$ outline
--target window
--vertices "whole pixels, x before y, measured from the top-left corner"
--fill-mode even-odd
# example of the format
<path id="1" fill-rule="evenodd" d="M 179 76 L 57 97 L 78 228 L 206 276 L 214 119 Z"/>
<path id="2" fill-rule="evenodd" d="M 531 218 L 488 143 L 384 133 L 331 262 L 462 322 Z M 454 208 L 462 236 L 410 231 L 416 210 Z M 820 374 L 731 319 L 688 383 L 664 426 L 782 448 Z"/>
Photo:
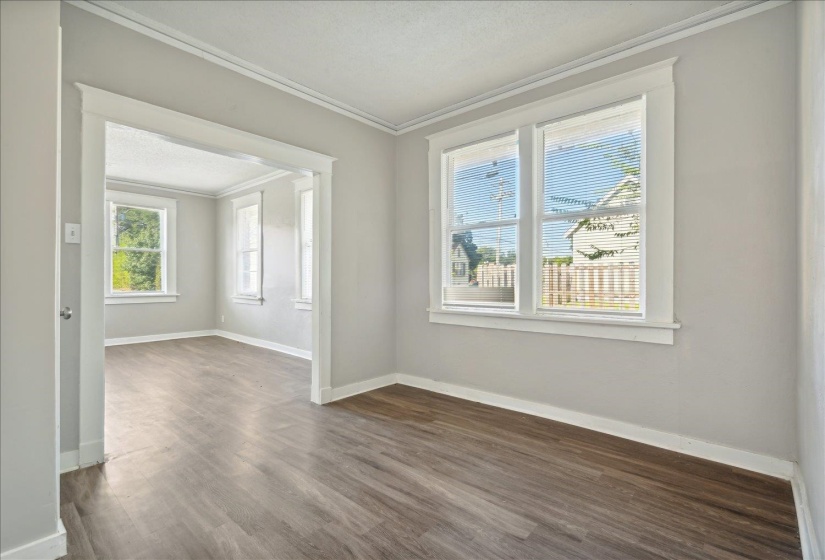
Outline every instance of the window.
<path id="1" fill-rule="evenodd" d="M 680 326 L 673 319 L 673 151 L 674 144 L 672 64 L 671 60 L 429 137 L 432 229 L 430 321 L 437 323 L 632 340 L 672 344 L 674 330 Z"/>
<path id="2" fill-rule="evenodd" d="M 108 230 L 105 259 L 108 283 L 105 302 L 109 304 L 174 302 L 176 298 L 175 253 L 177 200 L 116 191 L 106 191 L 107 209 L 107 226 Z"/>
<path id="3" fill-rule="evenodd" d="M 554 122 L 538 129 L 542 140 L 542 195 L 540 232 L 542 255 L 541 267 L 540 308 L 549 310 L 638 315 L 640 311 L 640 248 L 642 187 L 643 181 L 641 165 L 643 101 L 635 101 Z"/>
<path id="4" fill-rule="evenodd" d="M 296 214 L 295 237 L 296 259 L 296 293 L 294 301 L 296 309 L 311 310 L 312 306 L 313 247 L 313 191 L 314 179 L 311 175 L 294 180 L 295 190 L 295 208 Z"/>
<path id="5" fill-rule="evenodd" d="M 444 278 L 443 301 L 449 306 L 511 308 L 515 305 L 517 199 L 518 177 L 518 142 L 515 133 L 445 153 L 445 180 L 447 191 L 446 224 L 444 254 L 450 263 L 444 270 L 452 270 L 451 274 Z"/>
<path id="6" fill-rule="evenodd" d="M 300 262 L 300 288 L 299 301 L 310 303 L 312 302 L 312 188 L 308 188 L 300 191 L 300 205 L 301 209 L 300 218 L 300 238 L 301 248 L 299 256 Z"/>
<path id="7" fill-rule="evenodd" d="M 235 266 L 235 294 L 232 299 L 238 303 L 261 304 L 262 300 L 261 205 L 261 192 L 256 192 L 233 200 L 234 220 Z"/>

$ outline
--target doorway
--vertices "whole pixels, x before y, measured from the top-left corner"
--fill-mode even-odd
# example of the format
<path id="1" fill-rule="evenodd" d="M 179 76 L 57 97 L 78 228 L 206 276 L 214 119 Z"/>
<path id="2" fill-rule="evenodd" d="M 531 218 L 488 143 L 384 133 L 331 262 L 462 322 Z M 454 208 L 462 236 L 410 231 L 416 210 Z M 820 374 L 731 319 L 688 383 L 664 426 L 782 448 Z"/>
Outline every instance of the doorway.
<path id="1" fill-rule="evenodd" d="M 146 103 L 76 83 L 82 94 L 82 190 L 81 203 L 84 239 L 81 251 L 80 362 L 80 432 L 79 465 L 83 467 L 104 461 L 104 382 L 105 314 L 104 300 L 111 271 L 101 258 L 107 248 L 106 177 L 106 127 L 115 125 L 145 131 L 224 156 L 265 165 L 311 179 L 312 204 L 312 237 L 313 241 L 311 281 L 312 307 L 312 368 L 310 400 L 318 405 L 328 401 L 330 396 L 331 282 L 331 204 L 332 166 L 334 158 Z"/>

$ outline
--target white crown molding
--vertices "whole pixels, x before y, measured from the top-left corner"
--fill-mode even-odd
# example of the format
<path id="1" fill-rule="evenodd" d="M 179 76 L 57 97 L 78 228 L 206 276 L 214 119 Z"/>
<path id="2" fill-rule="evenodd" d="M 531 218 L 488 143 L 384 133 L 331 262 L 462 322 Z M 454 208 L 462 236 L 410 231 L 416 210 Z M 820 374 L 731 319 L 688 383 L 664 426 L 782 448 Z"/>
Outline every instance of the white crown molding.
<path id="1" fill-rule="evenodd" d="M 142 182 L 116 177 L 107 177 L 107 183 L 126 186 L 157 190 L 171 193 L 201 197 L 213 199 L 222 198 L 242 191 L 249 188 L 261 185 L 279 178 L 284 177 L 292 173 L 291 171 L 283 170 L 277 170 L 259 177 L 251 179 L 223 189 L 214 194 L 194 191 L 182 188 L 171 187 L 158 184 Z"/>
<path id="2" fill-rule="evenodd" d="M 792 0 L 736 0 L 724 5 L 619 44 L 496 89 L 400 124 L 395 127 L 397 136 L 528 91 L 566 78 L 705 31 L 787 4 Z"/>
<path id="3" fill-rule="evenodd" d="M 108 183 L 130 187 L 134 187 L 161 191 L 169 193 L 179 194 L 214 199 L 218 196 L 201 192 L 191 191 L 186 189 L 170 187 L 158 184 L 134 181 L 117 177 L 108 177 L 107 175 L 106 182 Z"/>
<path id="4" fill-rule="evenodd" d="M 222 198 L 242 191 L 249 188 L 258 186 L 282 177 L 289 175 L 292 172 L 284 170 L 277 170 L 262 176 L 246 181 L 219 191 L 215 196 L 215 198 Z"/>
<path id="5" fill-rule="evenodd" d="M 375 116 L 262 68 L 136 13 L 116 3 L 97 0 L 63 0 L 71 5 L 241 74 L 393 135 L 400 135 L 516 95 L 689 36 L 787 4 L 792 0 L 735 0 L 724 5 L 628 41 L 501 87 L 400 124 L 395 124 Z"/>
<path id="6" fill-rule="evenodd" d="M 145 17 L 116 3 L 97 0 L 64 0 L 66 3 L 165 43 L 189 53 L 296 96 L 389 133 L 393 133 L 395 128 L 391 123 L 288 79 L 198 40 L 167 26 Z"/>

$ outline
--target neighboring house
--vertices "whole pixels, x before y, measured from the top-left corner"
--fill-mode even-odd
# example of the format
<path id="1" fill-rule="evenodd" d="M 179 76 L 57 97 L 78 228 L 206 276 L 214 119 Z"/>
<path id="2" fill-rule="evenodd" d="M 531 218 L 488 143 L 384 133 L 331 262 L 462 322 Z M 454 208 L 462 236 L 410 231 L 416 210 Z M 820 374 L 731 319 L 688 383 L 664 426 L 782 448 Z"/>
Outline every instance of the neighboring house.
<path id="1" fill-rule="evenodd" d="M 633 213 L 617 217 L 588 218 L 593 223 L 609 224 L 612 229 L 589 229 L 585 227 L 588 219 L 581 219 L 565 233 L 565 237 L 571 240 L 572 248 L 573 265 L 598 264 L 638 263 L 639 253 L 638 247 L 639 239 L 638 234 L 623 237 L 615 235 L 630 232 L 637 226 L 638 218 Z M 637 196 L 639 181 L 637 176 L 630 176 L 623 179 L 592 207 L 592 211 L 612 207 L 619 208 L 628 204 L 628 196 Z M 614 250 L 621 251 L 611 255 L 607 254 L 597 259 L 590 259 L 585 255 L 595 253 L 596 248 L 604 250 Z"/>
<path id="2" fill-rule="evenodd" d="M 452 247 L 450 260 L 451 264 L 451 285 L 456 286 L 467 286 L 469 283 L 469 259 L 466 252 L 461 243 L 454 243 Z"/>

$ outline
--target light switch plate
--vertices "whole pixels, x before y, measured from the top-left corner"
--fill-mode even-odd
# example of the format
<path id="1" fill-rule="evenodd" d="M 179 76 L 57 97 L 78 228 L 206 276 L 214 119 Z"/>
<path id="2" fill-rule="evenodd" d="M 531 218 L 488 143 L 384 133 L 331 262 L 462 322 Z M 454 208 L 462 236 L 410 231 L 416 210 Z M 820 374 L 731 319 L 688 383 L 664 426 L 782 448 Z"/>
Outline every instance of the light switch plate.
<path id="1" fill-rule="evenodd" d="M 81 233 L 80 224 L 66 223 L 65 226 L 65 243 L 79 244 L 81 240 Z"/>

